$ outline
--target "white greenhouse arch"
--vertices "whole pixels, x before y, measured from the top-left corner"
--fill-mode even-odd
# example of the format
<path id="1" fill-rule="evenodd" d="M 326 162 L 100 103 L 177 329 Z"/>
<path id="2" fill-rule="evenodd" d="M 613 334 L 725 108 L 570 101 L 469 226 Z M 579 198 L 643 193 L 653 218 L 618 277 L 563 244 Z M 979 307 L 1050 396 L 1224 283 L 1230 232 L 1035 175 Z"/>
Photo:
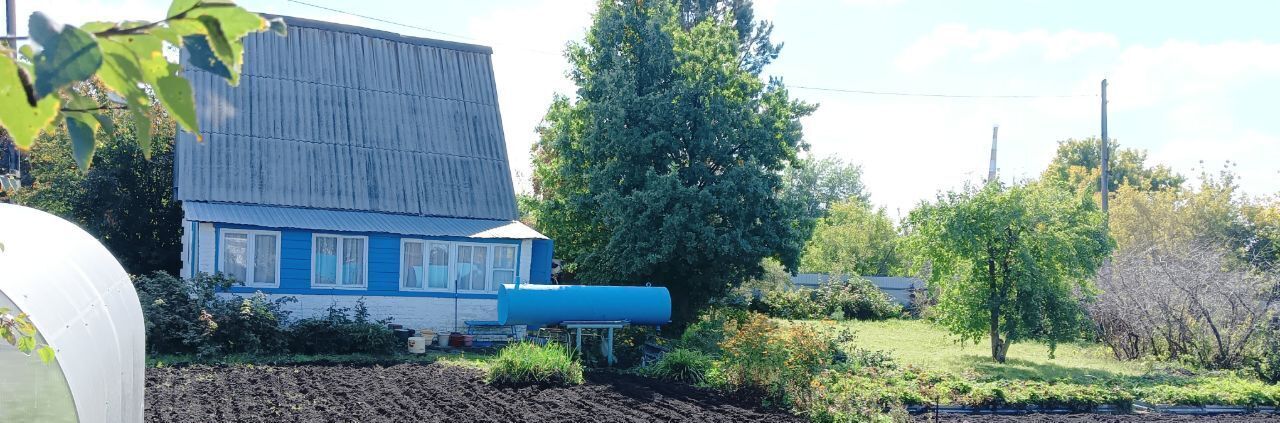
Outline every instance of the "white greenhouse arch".
<path id="1" fill-rule="evenodd" d="M 0 360 L 10 360 L 2 369 L 33 369 L 37 366 L 57 366 L 72 400 L 78 420 L 84 422 L 141 422 L 144 399 L 145 329 L 139 301 L 129 276 L 110 252 L 88 233 L 71 223 L 42 211 L 14 205 L 0 204 L 0 298 L 26 313 L 43 338 L 55 351 L 55 363 L 41 364 L 38 359 L 17 354 L 6 344 L 0 345 L 11 354 L 0 354 Z M 0 385 L 0 396 L 8 396 L 8 389 L 24 389 L 20 371 L 18 383 Z"/>

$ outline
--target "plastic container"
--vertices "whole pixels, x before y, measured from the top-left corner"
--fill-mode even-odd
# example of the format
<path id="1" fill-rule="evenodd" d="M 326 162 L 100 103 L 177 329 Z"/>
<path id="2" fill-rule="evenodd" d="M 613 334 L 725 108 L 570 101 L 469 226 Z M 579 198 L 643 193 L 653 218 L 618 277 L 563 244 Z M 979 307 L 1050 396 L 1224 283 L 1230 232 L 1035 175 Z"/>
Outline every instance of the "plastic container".
<path id="1" fill-rule="evenodd" d="M 410 337 L 407 341 L 407 346 L 410 353 L 417 354 L 421 354 L 425 353 L 426 339 L 422 337 Z"/>
<path id="2" fill-rule="evenodd" d="M 424 343 L 429 346 L 437 341 L 435 332 L 429 329 L 423 329 L 418 331 L 420 337 L 424 338 Z"/>
<path id="3" fill-rule="evenodd" d="M 448 347 L 449 345 L 450 334 L 441 332 L 443 333 L 436 334 L 437 338 L 437 345 L 440 347 Z"/>
<path id="4" fill-rule="evenodd" d="M 474 344 L 474 336 L 470 335 L 463 335 L 463 346 L 466 347 L 472 347 Z"/>
<path id="5" fill-rule="evenodd" d="M 465 346 L 464 342 L 465 342 L 462 334 L 458 332 L 452 332 L 449 337 L 449 346 L 454 347 L 461 347 Z"/>
<path id="6" fill-rule="evenodd" d="M 394 334 L 399 342 L 404 343 L 413 335 L 413 331 L 408 329 L 393 329 Z"/>

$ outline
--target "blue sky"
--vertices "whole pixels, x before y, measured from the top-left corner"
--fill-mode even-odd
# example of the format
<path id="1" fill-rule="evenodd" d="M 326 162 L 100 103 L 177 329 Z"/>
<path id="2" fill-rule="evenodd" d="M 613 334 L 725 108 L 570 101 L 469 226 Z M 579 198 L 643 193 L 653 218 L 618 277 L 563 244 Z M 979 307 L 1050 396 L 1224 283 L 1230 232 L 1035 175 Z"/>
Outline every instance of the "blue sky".
<path id="1" fill-rule="evenodd" d="M 765 72 L 782 77 L 789 85 L 864 90 L 977 95 L 1082 95 L 1070 98 L 1002 99 L 951 99 L 862 95 L 794 88 L 793 96 L 821 105 L 803 124 L 814 155 L 833 155 L 862 166 L 874 203 L 887 207 L 892 215 L 905 214 L 917 201 L 931 199 L 936 192 L 986 177 L 992 124 L 1000 125 L 999 173 L 1006 180 L 1035 177 L 1051 158 L 1057 140 L 1099 134 L 1098 82 L 1105 77 L 1110 80 L 1110 135 L 1124 146 L 1148 150 L 1150 162 L 1164 163 L 1191 177 L 1203 166 L 1215 170 L 1232 160 L 1245 190 L 1254 195 L 1280 194 L 1280 120 L 1272 100 L 1280 97 L 1280 4 L 1273 1 L 1103 1 L 757 0 L 758 16 L 775 21 L 775 40 L 786 43 L 780 59 Z M 341 22 L 421 36 L 492 45 L 506 136 L 517 186 L 528 187 L 529 147 L 535 138 L 534 131 L 554 92 L 572 93 L 573 87 L 563 75 L 567 65 L 558 53 L 568 41 L 581 38 L 594 7 L 591 0 L 362 1 L 310 0 L 306 2 L 454 34 L 432 33 L 338 13 L 283 0 L 242 0 L 251 10 Z M 62 21 L 159 18 L 169 2 L 149 0 L 18 0 L 20 17 L 37 8 Z"/>

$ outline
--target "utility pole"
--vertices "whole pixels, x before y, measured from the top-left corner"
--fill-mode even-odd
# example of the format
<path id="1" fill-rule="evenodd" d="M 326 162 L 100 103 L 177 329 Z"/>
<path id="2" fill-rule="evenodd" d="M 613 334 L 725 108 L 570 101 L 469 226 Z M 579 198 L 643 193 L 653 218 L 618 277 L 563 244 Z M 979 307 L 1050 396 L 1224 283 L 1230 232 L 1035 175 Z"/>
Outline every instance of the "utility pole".
<path id="1" fill-rule="evenodd" d="M 20 153 L 10 135 L 7 139 L 0 139 L 0 153 L 3 153 L 5 161 L 0 163 L 4 167 L 15 175 L 19 185 L 21 180 L 21 166 Z M 16 0 L 6 0 L 6 32 L 5 45 L 14 52 L 13 57 L 16 61 L 17 41 L 16 14 Z M 1 173 L 0 177 L 4 177 Z"/>
<path id="2" fill-rule="evenodd" d="M 1101 205 L 1104 215 L 1104 219 L 1108 216 L 1109 184 L 1109 145 L 1107 123 L 1107 79 L 1101 80 L 1101 148 L 1100 171 L 1100 181 Z"/>
<path id="3" fill-rule="evenodd" d="M 16 0 L 6 0 L 6 29 L 8 38 L 6 43 L 9 48 L 16 50 L 17 46 L 16 31 Z"/>
<path id="4" fill-rule="evenodd" d="M 989 184 L 996 180 L 997 166 L 997 141 L 998 125 L 993 125 L 992 142 L 990 156 L 989 170 L 987 182 Z"/>

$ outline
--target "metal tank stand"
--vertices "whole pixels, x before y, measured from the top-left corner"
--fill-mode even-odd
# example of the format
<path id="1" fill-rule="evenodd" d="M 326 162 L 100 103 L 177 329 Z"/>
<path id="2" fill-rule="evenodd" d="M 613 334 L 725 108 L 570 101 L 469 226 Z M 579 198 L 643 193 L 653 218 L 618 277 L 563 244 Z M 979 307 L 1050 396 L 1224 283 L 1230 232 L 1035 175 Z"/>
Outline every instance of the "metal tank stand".
<path id="1" fill-rule="evenodd" d="M 614 321 L 567 321 L 561 322 L 561 326 L 574 330 L 575 346 L 575 351 L 581 352 L 582 348 L 582 333 L 583 329 L 603 329 L 607 331 L 604 340 L 601 344 L 601 352 L 606 358 L 608 365 L 613 365 L 616 361 L 613 351 L 614 333 L 616 329 L 621 329 L 630 323 L 624 320 L 616 320 Z"/>

